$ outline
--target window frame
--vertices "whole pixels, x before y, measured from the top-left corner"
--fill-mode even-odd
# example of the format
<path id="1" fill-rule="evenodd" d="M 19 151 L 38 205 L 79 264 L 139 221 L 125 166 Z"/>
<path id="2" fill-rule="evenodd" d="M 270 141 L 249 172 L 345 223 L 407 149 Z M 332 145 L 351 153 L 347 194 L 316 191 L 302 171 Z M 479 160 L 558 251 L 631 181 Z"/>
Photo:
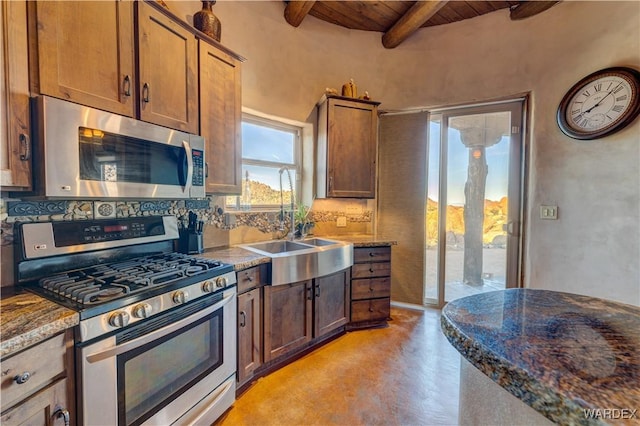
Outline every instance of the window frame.
<path id="1" fill-rule="evenodd" d="M 295 172 L 295 178 L 293 183 L 294 197 L 294 204 L 297 205 L 302 199 L 301 188 L 302 190 L 302 172 L 303 166 L 302 161 L 303 157 L 302 152 L 302 136 L 303 128 L 299 126 L 268 118 L 266 118 L 243 112 L 241 123 L 247 123 L 294 134 L 293 147 L 293 163 L 251 159 L 243 156 L 241 160 L 242 180 L 242 189 L 244 189 L 244 171 L 245 165 L 252 166 L 257 166 L 278 169 L 284 166 Z M 252 204 L 250 210 L 253 211 L 280 211 L 280 205 L 264 204 Z M 238 202 L 234 204 L 229 204 L 225 201 L 225 206 L 228 211 L 243 211 Z M 288 178 L 283 175 L 283 189 L 288 191 Z M 234 197 L 238 200 L 242 198 L 242 193 Z"/>

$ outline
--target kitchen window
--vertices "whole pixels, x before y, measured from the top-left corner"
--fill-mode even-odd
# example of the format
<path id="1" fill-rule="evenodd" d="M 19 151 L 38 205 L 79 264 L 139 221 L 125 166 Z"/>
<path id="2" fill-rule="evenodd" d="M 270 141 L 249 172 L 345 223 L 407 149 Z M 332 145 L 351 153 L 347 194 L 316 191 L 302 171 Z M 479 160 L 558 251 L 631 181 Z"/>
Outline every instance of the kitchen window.
<path id="1" fill-rule="evenodd" d="M 299 201 L 301 181 L 301 128 L 296 126 L 269 119 L 244 114 L 242 122 L 242 194 L 238 196 L 231 196 L 226 198 L 227 208 L 239 210 L 260 209 L 266 210 L 279 208 L 282 202 L 285 206 L 290 206 L 292 195 L 295 202 Z"/>

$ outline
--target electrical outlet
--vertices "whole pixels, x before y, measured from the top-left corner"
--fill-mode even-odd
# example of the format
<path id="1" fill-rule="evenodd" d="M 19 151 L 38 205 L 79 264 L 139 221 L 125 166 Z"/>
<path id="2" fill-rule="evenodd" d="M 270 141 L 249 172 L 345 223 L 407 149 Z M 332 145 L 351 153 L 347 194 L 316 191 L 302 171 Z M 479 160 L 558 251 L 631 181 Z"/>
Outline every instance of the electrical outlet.
<path id="1" fill-rule="evenodd" d="M 364 212 L 362 206 L 358 205 L 347 205 L 345 209 L 346 214 L 349 215 L 360 215 Z"/>
<path id="2" fill-rule="evenodd" d="M 541 205 L 540 208 L 540 217 L 541 219 L 550 220 L 557 220 L 558 218 L 558 208 L 557 206 L 553 206 Z"/>
<path id="3" fill-rule="evenodd" d="M 336 225 L 338 227 L 346 227 L 347 225 L 347 221 L 345 216 L 341 216 L 337 218 Z"/>
<path id="4" fill-rule="evenodd" d="M 94 219 L 116 218 L 116 202 L 109 202 L 97 201 L 93 203 L 94 215 Z"/>

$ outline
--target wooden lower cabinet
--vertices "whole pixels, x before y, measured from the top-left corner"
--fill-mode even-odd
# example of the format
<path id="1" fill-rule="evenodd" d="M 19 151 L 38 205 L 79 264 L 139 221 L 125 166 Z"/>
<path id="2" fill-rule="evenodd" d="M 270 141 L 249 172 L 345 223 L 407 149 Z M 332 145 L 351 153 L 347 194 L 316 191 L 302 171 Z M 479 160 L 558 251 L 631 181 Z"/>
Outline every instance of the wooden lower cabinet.
<path id="1" fill-rule="evenodd" d="M 334 274 L 316 279 L 314 287 L 315 304 L 314 315 L 314 337 L 320 337 L 348 323 L 350 315 L 349 310 L 349 287 L 350 275 L 348 269 Z"/>
<path id="2" fill-rule="evenodd" d="M 354 249 L 354 263 L 351 276 L 351 322 L 348 329 L 385 325 L 387 320 L 390 316 L 391 274 L 391 247 L 384 246 L 380 247 L 360 247 Z"/>
<path id="3" fill-rule="evenodd" d="M 346 269 L 337 273 L 310 280 L 285 285 L 273 286 L 265 286 L 264 291 L 264 363 L 293 352 L 316 339 L 323 337 L 349 323 L 350 270 Z"/>
<path id="4" fill-rule="evenodd" d="M 53 384 L 38 392 L 10 410 L 2 414 L 0 419 L 0 423 L 5 426 L 18 425 L 44 425 L 48 426 L 59 425 L 66 425 L 70 424 L 70 420 L 65 423 L 65 416 L 71 416 L 68 411 L 69 403 L 67 394 L 68 380 L 64 377 Z"/>
<path id="5" fill-rule="evenodd" d="M 73 337 L 72 333 L 69 329 L 64 332 L 2 360 L 1 388 L 2 392 L 2 405 L 0 417 L 0 425 L 56 425 L 75 424 L 74 378 Z"/>
<path id="6" fill-rule="evenodd" d="M 253 373 L 262 363 L 261 358 L 262 358 L 261 301 L 260 293 L 262 289 L 258 287 L 242 294 L 238 295 L 238 352 L 237 381 L 239 386 L 245 383 L 253 377 Z"/>
<path id="7" fill-rule="evenodd" d="M 264 287 L 264 361 L 267 362 L 293 351 L 309 342 L 312 338 L 312 311 L 313 287 L 311 279 L 299 282 L 283 285 Z"/>

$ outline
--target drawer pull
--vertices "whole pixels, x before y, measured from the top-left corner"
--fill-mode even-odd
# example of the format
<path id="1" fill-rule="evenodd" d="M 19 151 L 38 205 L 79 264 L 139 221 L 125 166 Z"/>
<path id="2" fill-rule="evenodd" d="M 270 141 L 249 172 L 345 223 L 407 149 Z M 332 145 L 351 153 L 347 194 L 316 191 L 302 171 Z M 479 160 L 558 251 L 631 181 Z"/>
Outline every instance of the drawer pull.
<path id="1" fill-rule="evenodd" d="M 250 273 L 245 273 L 246 277 L 246 280 L 250 282 L 254 281 L 253 280 L 253 278 L 248 274 Z"/>
<path id="2" fill-rule="evenodd" d="M 14 377 L 14 381 L 18 384 L 23 384 L 27 382 L 30 378 L 31 377 L 31 373 L 27 372 L 23 372 L 21 375 L 17 375 Z"/>
<path id="3" fill-rule="evenodd" d="M 240 327 L 245 327 L 246 325 L 246 313 L 243 311 L 241 311 L 240 314 L 240 324 L 239 322 Z"/>
<path id="4" fill-rule="evenodd" d="M 370 307 L 369 310 L 369 312 L 373 313 L 374 312 L 373 308 Z"/>
<path id="5" fill-rule="evenodd" d="M 63 417 L 65 426 L 69 426 L 70 422 L 70 416 L 69 411 L 62 407 L 57 406 L 54 415 L 57 418 Z"/>
<path id="6" fill-rule="evenodd" d="M 369 288 L 370 292 L 374 292 L 374 289 L 371 287 Z"/>
<path id="7" fill-rule="evenodd" d="M 370 252 L 369 255 L 371 257 L 375 257 L 376 254 L 374 252 Z"/>
<path id="8" fill-rule="evenodd" d="M 374 269 L 373 268 L 369 268 L 369 272 L 372 273 L 374 273 Z"/>

